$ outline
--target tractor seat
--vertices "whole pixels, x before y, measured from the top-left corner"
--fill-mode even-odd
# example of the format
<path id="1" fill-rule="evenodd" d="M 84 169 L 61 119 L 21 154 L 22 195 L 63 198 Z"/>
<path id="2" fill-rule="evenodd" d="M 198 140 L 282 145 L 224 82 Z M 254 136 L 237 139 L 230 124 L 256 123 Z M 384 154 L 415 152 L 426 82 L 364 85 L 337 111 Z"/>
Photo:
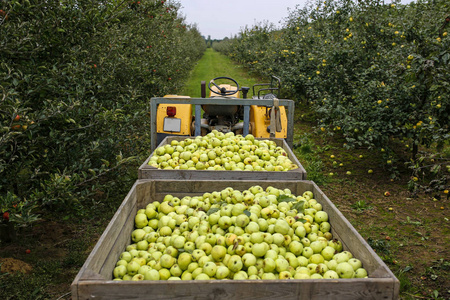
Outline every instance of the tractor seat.
<path id="1" fill-rule="evenodd" d="M 231 106 L 227 105 L 219 105 L 209 104 L 207 105 L 202 105 L 202 108 L 205 112 L 206 113 L 211 116 L 233 116 L 237 112 L 239 107 L 235 105 Z M 239 94 L 240 92 L 239 91 L 235 93 L 236 94 L 225 96 L 220 96 L 211 92 L 210 93 L 210 98 L 239 98 Z M 228 84 L 221 84 L 219 85 L 222 89 L 224 87 L 228 90 L 236 90 L 236 87 Z M 215 86 L 210 87 L 215 91 L 219 93 L 220 93 L 219 89 Z"/>

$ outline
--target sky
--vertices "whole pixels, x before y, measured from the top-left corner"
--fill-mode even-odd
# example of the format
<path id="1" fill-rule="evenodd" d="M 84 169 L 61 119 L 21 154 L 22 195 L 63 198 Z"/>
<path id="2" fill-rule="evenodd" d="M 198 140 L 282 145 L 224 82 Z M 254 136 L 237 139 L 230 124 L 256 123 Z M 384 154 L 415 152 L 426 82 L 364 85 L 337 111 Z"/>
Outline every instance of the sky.
<path id="1" fill-rule="evenodd" d="M 263 21 L 268 21 L 278 27 L 283 24 L 283 20 L 289 16 L 289 9 L 294 10 L 298 4 L 302 9 L 308 0 L 224 0 L 181 0 L 181 15 L 185 16 L 187 24 L 197 24 L 197 27 L 205 38 L 211 37 L 211 39 L 222 39 L 225 37 L 232 37 L 238 34 L 244 26 L 252 27 L 256 24 Z M 411 0 L 401 0 L 405 4 L 411 2 Z M 392 1 L 386 0 L 386 4 Z"/>

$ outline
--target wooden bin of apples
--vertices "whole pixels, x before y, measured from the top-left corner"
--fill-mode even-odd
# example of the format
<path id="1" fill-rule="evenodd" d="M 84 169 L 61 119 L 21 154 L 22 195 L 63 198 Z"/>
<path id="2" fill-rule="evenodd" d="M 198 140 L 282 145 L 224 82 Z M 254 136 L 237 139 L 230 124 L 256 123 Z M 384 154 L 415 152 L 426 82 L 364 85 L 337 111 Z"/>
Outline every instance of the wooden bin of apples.
<path id="1" fill-rule="evenodd" d="M 139 179 L 180 179 L 191 180 L 204 179 L 227 180 L 248 180 L 257 179 L 266 180 L 270 179 L 291 180 L 306 180 L 306 172 L 284 139 L 271 138 L 267 139 L 255 138 L 250 134 L 245 137 L 241 135 L 236 135 L 232 132 L 226 134 L 214 131 L 204 136 L 198 136 L 194 138 L 171 136 L 165 138 L 146 161 L 139 168 Z"/>
<path id="2" fill-rule="evenodd" d="M 71 287 L 73 299 L 146 299 L 150 298 L 163 299 L 187 298 L 192 299 L 341 299 L 397 299 L 399 294 L 399 281 L 390 270 L 314 182 L 309 181 L 253 180 L 193 180 L 145 179 L 136 182 L 116 213 L 73 282 Z"/>

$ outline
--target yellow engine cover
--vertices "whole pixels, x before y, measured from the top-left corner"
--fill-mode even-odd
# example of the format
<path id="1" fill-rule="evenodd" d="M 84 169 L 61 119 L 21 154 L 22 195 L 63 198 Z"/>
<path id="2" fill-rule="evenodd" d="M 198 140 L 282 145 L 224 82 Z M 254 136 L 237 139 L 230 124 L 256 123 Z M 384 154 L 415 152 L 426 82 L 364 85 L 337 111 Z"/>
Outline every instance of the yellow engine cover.
<path id="1" fill-rule="evenodd" d="M 254 137 L 261 138 L 269 138 L 271 133 L 266 130 L 270 124 L 270 108 L 263 106 L 251 105 L 250 114 L 251 133 Z M 286 111 L 284 106 L 280 106 L 280 116 L 282 127 L 281 132 L 275 132 L 275 138 L 287 138 L 287 118 Z"/>
<path id="2" fill-rule="evenodd" d="M 157 111 L 157 133 L 163 133 L 175 135 L 191 135 L 191 131 L 192 115 L 193 111 L 192 109 L 192 105 L 188 104 L 159 104 Z M 181 119 L 181 128 L 180 132 L 174 132 L 164 131 L 164 118 L 168 117 L 167 112 L 167 107 L 176 107 L 176 115 L 173 117 Z M 163 98 L 190 98 L 189 96 L 167 95 Z"/>

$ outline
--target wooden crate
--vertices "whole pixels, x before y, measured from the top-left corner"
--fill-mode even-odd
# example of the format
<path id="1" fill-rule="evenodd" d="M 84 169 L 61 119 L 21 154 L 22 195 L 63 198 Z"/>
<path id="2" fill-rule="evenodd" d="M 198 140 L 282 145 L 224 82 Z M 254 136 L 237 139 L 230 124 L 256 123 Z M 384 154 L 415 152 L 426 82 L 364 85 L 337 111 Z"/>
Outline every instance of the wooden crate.
<path id="1" fill-rule="evenodd" d="M 206 179 L 221 180 L 252 180 L 256 179 L 263 180 L 306 180 L 307 174 L 304 168 L 298 160 L 284 139 L 270 138 L 257 138 L 260 140 L 271 140 L 284 149 L 287 153 L 292 162 L 298 166 L 298 168 L 292 170 L 279 172 L 275 171 L 229 171 L 223 170 L 219 171 L 211 170 L 168 170 L 160 169 L 147 165 L 153 153 L 140 167 L 138 173 L 139 179 L 173 179 L 196 180 Z M 181 141 L 187 138 L 185 137 L 168 136 L 162 141 L 158 147 L 168 144 L 173 140 Z"/>
<path id="2" fill-rule="evenodd" d="M 187 182 L 182 180 L 138 180 L 124 200 L 73 282 L 71 287 L 72 299 L 225 299 L 322 299 L 397 299 L 399 294 L 399 282 L 390 270 L 327 197 L 321 191 L 316 184 L 310 181 L 220 181 L 200 180 Z M 254 185 L 259 185 L 263 187 L 272 186 L 280 188 L 289 188 L 294 194 L 299 195 L 308 190 L 312 191 L 318 201 L 329 215 L 333 236 L 341 241 L 345 250 L 351 251 L 355 257 L 360 259 L 370 278 L 350 279 L 262 280 L 249 280 L 165 281 L 112 281 L 112 273 L 120 254 L 131 241 L 131 233 L 134 228 L 134 217 L 138 209 L 143 208 L 150 202 L 161 201 L 166 194 L 171 194 L 176 196 L 197 195 L 222 189 L 229 186 L 239 190 L 246 189 Z"/>

